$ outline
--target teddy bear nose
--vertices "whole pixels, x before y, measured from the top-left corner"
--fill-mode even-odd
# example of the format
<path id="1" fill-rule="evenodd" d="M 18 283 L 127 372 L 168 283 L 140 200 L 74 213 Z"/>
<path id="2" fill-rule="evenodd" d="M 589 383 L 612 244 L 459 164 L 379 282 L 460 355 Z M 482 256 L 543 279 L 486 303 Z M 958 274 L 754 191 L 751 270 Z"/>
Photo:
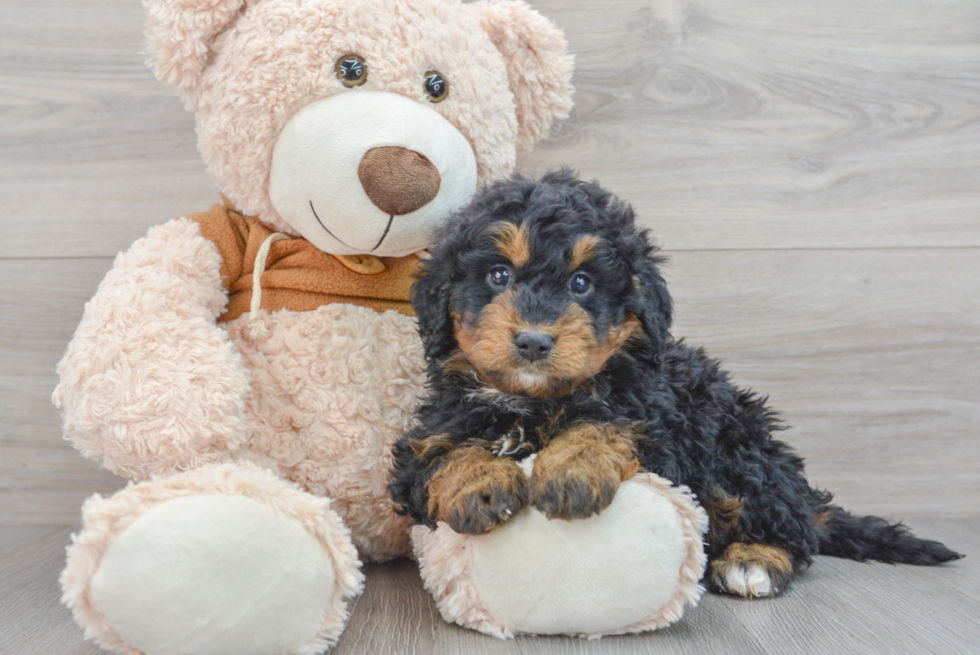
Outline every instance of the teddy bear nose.
<path id="1" fill-rule="evenodd" d="M 435 198 L 440 188 L 441 177 L 436 167 L 423 154 L 402 147 L 389 146 L 373 148 L 364 155 L 359 166 L 358 175 L 363 188 L 372 203 L 385 213 L 393 216 L 407 214 L 421 208 Z"/>

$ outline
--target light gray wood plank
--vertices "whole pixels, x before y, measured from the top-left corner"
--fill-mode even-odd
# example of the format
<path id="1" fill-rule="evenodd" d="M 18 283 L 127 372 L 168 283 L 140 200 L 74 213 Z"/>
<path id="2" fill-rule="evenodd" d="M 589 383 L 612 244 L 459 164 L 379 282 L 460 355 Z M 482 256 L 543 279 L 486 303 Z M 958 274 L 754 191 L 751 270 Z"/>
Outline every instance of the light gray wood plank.
<path id="1" fill-rule="evenodd" d="M 144 233 L 149 226 L 221 201 L 218 192 L 208 180 L 196 148 L 193 116 L 185 111 L 171 89 L 157 82 L 144 64 L 147 56 L 142 34 L 143 11 L 141 3 L 128 0 L 12 0 L 0 6 L 0 157 L 0 196 L 5 200 L 0 222 L 5 238 L 0 250 L 1 257 L 113 255 Z"/>
<path id="2" fill-rule="evenodd" d="M 565 161 L 630 199 L 673 249 L 956 246 L 980 244 L 980 184 L 980 6 L 971 2 L 920 3 L 909 0 L 862 0 L 818 5 L 804 1 L 624 0 L 590 3 L 541 0 L 532 4 L 565 28 L 577 60 L 577 104 L 573 117 L 521 164 L 536 172 Z M 193 120 L 170 90 L 155 81 L 143 64 L 142 9 L 131 0 L 13 0 L 0 8 L 0 197 L 5 198 L 0 256 L 108 256 L 124 248 L 149 226 L 187 212 L 204 210 L 217 199 L 194 147 Z"/>
<path id="3" fill-rule="evenodd" d="M 415 563 L 406 560 L 367 567 L 366 592 L 352 603 L 349 623 L 334 653 L 476 654 L 511 653 L 570 653 L 583 655 L 601 653 L 690 654 L 712 652 L 789 654 L 886 653 L 972 653 L 980 636 L 980 597 L 980 567 L 975 556 L 939 568 L 863 564 L 823 557 L 777 599 L 753 601 L 709 594 L 675 626 L 655 633 L 590 641 L 564 637 L 523 637 L 510 641 L 501 641 L 443 622 L 422 584 Z M 0 526 L 0 652 L 22 655 L 93 654 L 102 651 L 82 641 L 81 631 L 72 623 L 69 611 L 59 605 L 56 578 L 62 566 L 70 529 L 60 526 Z M 938 519 L 918 519 L 913 526 L 922 534 L 944 540 L 951 546 L 973 555 L 980 547 L 979 519 Z"/>
<path id="4" fill-rule="evenodd" d="M 553 138 L 524 160 L 524 168 L 539 171 L 563 160 L 635 203 L 640 216 L 674 249 L 908 247 L 980 244 L 980 186 L 976 183 L 980 160 L 980 8 L 976 3 L 922 3 L 885 0 L 828 3 L 706 0 L 611 0 L 600 5 L 541 0 L 534 5 L 564 28 L 577 58 L 575 111 Z"/>
<path id="5" fill-rule="evenodd" d="M 53 524 L 73 524 L 79 520 L 82 500 L 94 493 L 108 493 L 124 485 L 125 481 L 83 458 L 63 439 L 59 415 L 51 403 L 51 395 L 57 383 L 55 367 L 81 318 L 84 304 L 92 295 L 111 264 L 110 259 L 54 260 L 0 260 L 0 275 L 10 292 L 4 299 L 0 322 L 0 523 Z"/>
<path id="6" fill-rule="evenodd" d="M 980 423 L 980 257 L 975 250 L 894 250 L 890 251 L 760 251 L 674 254 L 667 275 L 676 300 L 676 334 L 722 358 L 739 383 L 771 395 L 771 404 L 782 411 L 792 429 L 783 436 L 807 458 L 811 482 L 833 490 L 842 504 L 856 511 L 896 516 L 980 514 L 980 480 L 974 465 L 980 452 L 975 430 Z M 53 370 L 74 330 L 84 306 L 112 261 L 107 259 L 0 261 L 0 279 L 5 279 L 5 310 L 0 317 L 0 522 L 69 524 L 76 520 L 81 499 L 92 493 L 113 491 L 124 482 L 79 457 L 62 438 L 57 415 L 48 398 L 57 381 Z"/>
<path id="7" fill-rule="evenodd" d="M 90 643 L 84 642 L 81 629 L 73 622 L 70 611 L 59 603 L 60 591 L 57 580 L 64 563 L 66 546 L 69 542 L 69 529 L 62 526 L 22 526 L 0 525 L 0 653 L 15 655 L 95 655 L 104 651 Z"/>

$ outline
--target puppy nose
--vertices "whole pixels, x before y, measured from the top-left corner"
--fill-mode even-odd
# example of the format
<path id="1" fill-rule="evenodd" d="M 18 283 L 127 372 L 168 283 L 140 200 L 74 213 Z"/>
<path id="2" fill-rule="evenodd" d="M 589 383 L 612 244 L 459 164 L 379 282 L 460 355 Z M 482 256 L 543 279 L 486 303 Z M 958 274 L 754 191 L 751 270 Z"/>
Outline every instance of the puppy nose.
<path id="1" fill-rule="evenodd" d="M 437 196 L 441 182 L 441 177 L 436 167 L 422 154 L 402 147 L 389 146 L 373 148 L 364 154 L 358 169 L 358 175 L 363 188 L 372 203 L 385 213 L 391 215 L 405 215 L 422 207 Z"/>
<path id="2" fill-rule="evenodd" d="M 554 346 L 555 342 L 554 337 L 544 333 L 527 331 L 523 331 L 515 337 L 514 342 L 520 357 L 532 362 L 547 358 Z"/>

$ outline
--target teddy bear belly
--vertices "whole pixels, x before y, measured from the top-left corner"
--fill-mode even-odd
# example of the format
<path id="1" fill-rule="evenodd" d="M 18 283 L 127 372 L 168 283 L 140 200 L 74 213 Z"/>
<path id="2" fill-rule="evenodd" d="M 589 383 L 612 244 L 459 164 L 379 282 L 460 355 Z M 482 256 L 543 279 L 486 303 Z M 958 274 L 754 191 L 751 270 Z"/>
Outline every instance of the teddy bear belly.
<path id="1" fill-rule="evenodd" d="M 246 409 L 250 433 L 240 457 L 268 466 L 312 493 L 328 497 L 349 528 L 362 557 L 369 560 L 387 560 L 410 552 L 406 518 L 395 515 L 387 491 L 393 442 L 408 429 L 424 383 L 424 361 L 415 319 L 392 311 L 382 313 L 348 304 L 331 304 L 309 312 L 282 311 L 262 314 L 270 334 L 256 338 L 250 337 L 247 314 L 225 325 L 251 374 L 251 392 Z"/>

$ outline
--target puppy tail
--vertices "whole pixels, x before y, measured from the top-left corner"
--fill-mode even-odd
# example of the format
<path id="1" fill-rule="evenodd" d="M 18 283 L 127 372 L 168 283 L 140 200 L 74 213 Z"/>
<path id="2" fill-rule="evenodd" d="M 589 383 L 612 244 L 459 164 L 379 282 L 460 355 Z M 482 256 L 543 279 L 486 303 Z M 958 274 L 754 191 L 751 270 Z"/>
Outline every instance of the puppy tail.
<path id="1" fill-rule="evenodd" d="M 819 551 L 820 555 L 827 555 L 861 561 L 874 560 L 882 562 L 921 565 L 934 565 L 962 558 L 962 554 L 954 552 L 938 541 L 921 539 L 913 535 L 907 527 L 900 523 L 893 524 L 881 518 L 873 516 L 855 516 L 835 505 L 827 505 L 817 518 L 816 523 L 820 534 Z"/>

